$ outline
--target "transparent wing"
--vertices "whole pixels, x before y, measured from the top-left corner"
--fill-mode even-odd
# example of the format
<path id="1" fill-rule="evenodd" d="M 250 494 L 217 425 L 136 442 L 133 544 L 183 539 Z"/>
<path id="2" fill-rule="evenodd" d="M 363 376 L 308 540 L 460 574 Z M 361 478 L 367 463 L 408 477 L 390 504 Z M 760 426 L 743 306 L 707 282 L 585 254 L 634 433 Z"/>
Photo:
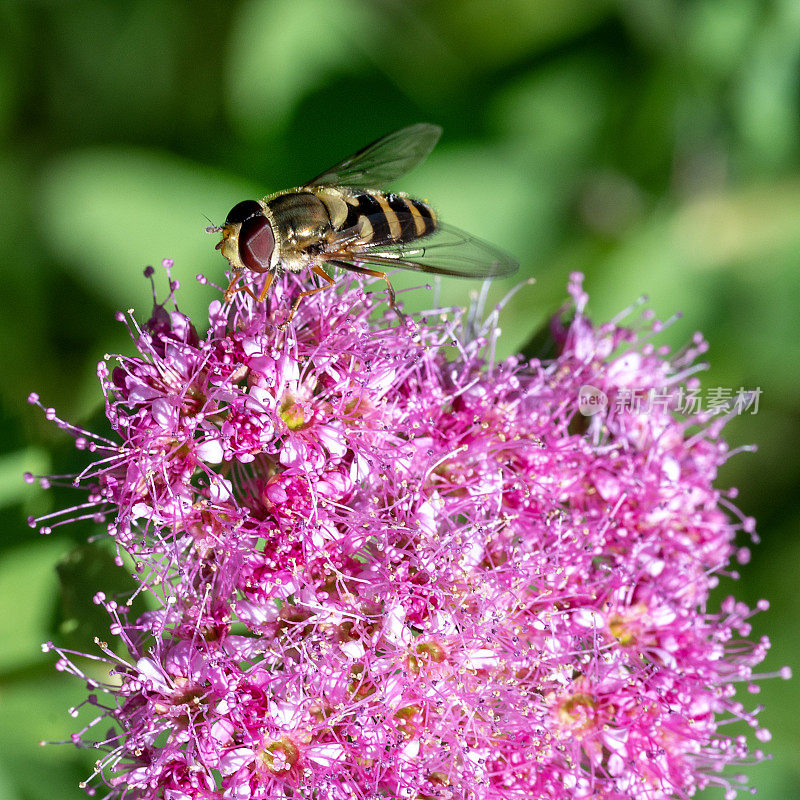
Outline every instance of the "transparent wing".
<path id="1" fill-rule="evenodd" d="M 452 226 L 440 225 L 434 233 L 403 243 L 393 243 L 385 241 L 367 242 L 362 241 L 355 229 L 342 232 L 342 238 L 331 244 L 321 255 L 326 260 L 335 260 L 345 265 L 371 265 L 383 270 L 396 268 L 457 277 L 485 279 L 510 275 L 518 269 L 518 261 L 510 255 L 493 245 Z M 414 221 L 411 215 L 397 214 L 403 230 L 413 230 Z"/>
<path id="2" fill-rule="evenodd" d="M 324 172 L 306 184 L 306 186 L 344 186 L 361 189 L 380 188 L 407 173 L 424 160 L 434 148 L 443 130 L 438 126 L 421 123 L 404 128 L 389 134 L 368 145 L 340 163 Z"/>

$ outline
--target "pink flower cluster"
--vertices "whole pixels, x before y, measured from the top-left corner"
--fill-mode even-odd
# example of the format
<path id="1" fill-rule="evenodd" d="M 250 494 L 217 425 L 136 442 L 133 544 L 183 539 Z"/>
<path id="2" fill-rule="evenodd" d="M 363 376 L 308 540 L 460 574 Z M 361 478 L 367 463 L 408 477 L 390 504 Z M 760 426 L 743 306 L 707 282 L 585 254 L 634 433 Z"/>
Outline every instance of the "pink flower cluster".
<path id="1" fill-rule="evenodd" d="M 709 594 L 736 555 L 736 531 L 753 529 L 713 484 L 718 467 L 728 456 L 719 418 L 677 419 L 666 407 L 641 413 L 615 408 L 614 396 L 629 388 L 677 391 L 691 382 L 702 340 L 674 357 L 648 341 L 660 325 L 642 315 L 632 327 L 593 326 L 584 315 L 585 297 L 577 274 L 570 284 L 572 303 L 551 326 L 558 353 L 552 360 L 493 359 L 498 309 L 482 324 L 476 314 L 439 310 L 418 321 L 374 316 L 373 298 L 357 280 L 305 300 L 288 330 L 279 329 L 295 279 L 288 275 L 264 305 L 240 295 L 229 305 L 212 302 L 208 332 L 201 337 L 187 316 L 158 304 L 144 330 L 128 319 L 139 352 L 98 367 L 115 442 L 71 427 L 47 411 L 97 458 L 75 481 L 89 490 L 85 503 L 33 523 L 44 531 L 77 518 L 95 518 L 137 563 L 139 584 L 156 609 L 132 620 L 120 598 L 97 597 L 110 614 L 115 645 L 98 641 L 108 677 L 100 682 L 75 654 L 59 649 L 59 667 L 88 679 L 96 714 L 73 740 L 105 751 L 93 779 L 107 784 L 113 797 L 152 799 L 484 800 L 651 799 L 684 797 L 713 782 L 736 794 L 722 767 L 765 757 L 723 726 L 739 720 L 769 738 L 734 693 L 738 681 L 755 691 L 753 669 L 767 653 L 768 641 L 748 642 L 750 609 L 730 598 L 710 612 Z M 603 411 L 587 418 L 578 412 L 579 391 L 589 384 L 610 398 Z"/>

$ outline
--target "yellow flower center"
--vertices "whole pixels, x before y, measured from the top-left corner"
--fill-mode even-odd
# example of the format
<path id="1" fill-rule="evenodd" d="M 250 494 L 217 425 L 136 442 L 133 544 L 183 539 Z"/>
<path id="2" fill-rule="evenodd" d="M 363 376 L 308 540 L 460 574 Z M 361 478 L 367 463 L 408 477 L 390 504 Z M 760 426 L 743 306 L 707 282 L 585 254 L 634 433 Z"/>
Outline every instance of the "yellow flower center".
<path id="1" fill-rule="evenodd" d="M 616 616 L 609 621 L 609 628 L 612 634 L 618 641 L 621 645 L 625 647 L 629 646 L 635 642 L 635 636 L 633 631 L 626 621 L 622 617 Z"/>
<path id="2" fill-rule="evenodd" d="M 595 716 L 596 704 L 590 695 L 583 693 L 577 693 L 559 700 L 556 710 L 556 718 L 563 728 L 575 732 L 585 731 L 595 725 Z"/>
<path id="3" fill-rule="evenodd" d="M 258 753 L 257 759 L 264 768 L 271 773 L 277 775 L 288 771 L 298 762 L 300 753 L 297 746 L 285 736 L 283 739 L 273 741 L 264 746 L 262 750 Z"/>
<path id="4" fill-rule="evenodd" d="M 279 415 L 289 429 L 293 431 L 299 430 L 307 426 L 308 422 L 303 407 L 295 399 L 290 396 L 286 396 L 281 403 L 279 410 Z"/>

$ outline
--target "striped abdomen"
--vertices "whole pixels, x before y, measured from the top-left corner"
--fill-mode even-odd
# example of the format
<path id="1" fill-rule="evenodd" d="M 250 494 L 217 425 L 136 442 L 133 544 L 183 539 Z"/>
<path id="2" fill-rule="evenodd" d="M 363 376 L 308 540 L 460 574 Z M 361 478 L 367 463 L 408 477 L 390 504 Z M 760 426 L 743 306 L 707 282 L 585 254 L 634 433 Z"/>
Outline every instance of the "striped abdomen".
<path id="1" fill-rule="evenodd" d="M 434 232 L 437 227 L 437 216 L 432 207 L 421 201 L 398 194 L 373 192 L 347 193 L 342 192 L 338 197 L 320 197 L 328 208 L 334 229 L 338 232 L 353 230 L 357 232 L 361 243 L 400 243 L 409 242 Z"/>

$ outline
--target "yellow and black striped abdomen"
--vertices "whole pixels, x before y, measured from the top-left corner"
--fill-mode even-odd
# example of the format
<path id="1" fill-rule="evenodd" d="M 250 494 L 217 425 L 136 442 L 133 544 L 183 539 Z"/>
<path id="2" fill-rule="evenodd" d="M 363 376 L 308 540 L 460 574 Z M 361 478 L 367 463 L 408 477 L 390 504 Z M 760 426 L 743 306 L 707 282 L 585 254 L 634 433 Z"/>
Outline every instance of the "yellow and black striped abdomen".
<path id="1" fill-rule="evenodd" d="M 433 208 L 424 202 L 395 193 L 362 192 L 349 195 L 344 197 L 347 207 L 346 215 L 336 227 L 338 231 L 356 230 L 362 243 L 405 243 L 433 233 L 437 227 L 437 215 Z"/>

